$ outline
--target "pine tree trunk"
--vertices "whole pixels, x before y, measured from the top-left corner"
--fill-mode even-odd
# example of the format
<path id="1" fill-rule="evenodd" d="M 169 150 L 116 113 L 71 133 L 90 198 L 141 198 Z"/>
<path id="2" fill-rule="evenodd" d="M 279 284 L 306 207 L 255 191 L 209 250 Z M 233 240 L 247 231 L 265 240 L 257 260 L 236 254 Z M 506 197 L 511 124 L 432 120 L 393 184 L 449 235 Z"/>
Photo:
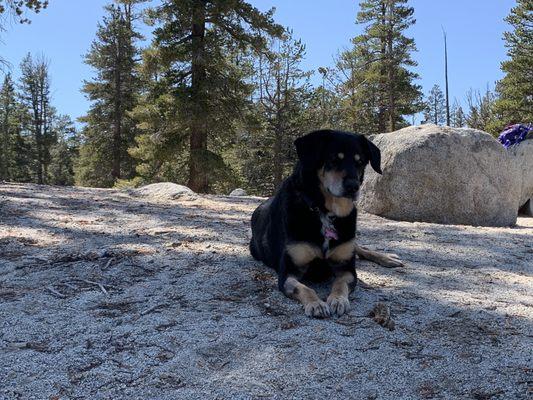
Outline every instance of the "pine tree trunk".
<path id="1" fill-rule="evenodd" d="M 389 132 L 392 132 L 396 130 L 396 110 L 395 97 L 394 82 L 395 78 L 393 69 L 394 67 L 390 64 L 388 74 L 388 99 L 389 105 L 388 103 L 389 128 Z"/>
<path id="2" fill-rule="evenodd" d="M 39 112 L 39 108 L 38 103 L 36 98 L 38 94 L 34 93 L 34 117 L 33 126 L 35 138 L 36 145 L 36 149 L 37 161 L 36 166 L 37 184 L 43 184 L 43 144 L 40 119 Z"/>
<path id="3" fill-rule="evenodd" d="M 112 153 L 113 157 L 112 166 L 112 176 L 115 181 L 121 178 L 121 127 L 120 106 L 120 100 L 115 101 L 115 116 L 113 138 L 113 144 Z"/>
<path id="4" fill-rule="evenodd" d="M 388 107 L 389 131 L 391 132 L 396 130 L 396 106 L 395 99 L 396 101 L 395 88 L 395 68 L 394 64 L 393 43 L 393 21 L 394 15 L 393 15 L 392 5 L 390 5 L 391 9 L 389 11 L 388 22 L 387 45 L 387 53 L 388 81 L 387 85 L 388 87 Z"/>
<path id="5" fill-rule="evenodd" d="M 357 90 L 355 82 L 355 67 L 351 66 L 350 71 L 350 101 L 352 113 L 353 115 L 353 110 L 356 110 L 357 105 L 356 101 L 356 97 Z M 358 128 L 357 118 L 353 117 L 352 120 L 352 131 L 356 133 L 359 129 Z"/>
<path id="6" fill-rule="evenodd" d="M 274 147 L 274 163 L 273 178 L 274 176 L 273 184 L 274 188 L 273 189 L 273 194 L 277 191 L 280 186 L 282 182 L 283 175 L 282 156 L 282 136 L 283 134 L 279 126 L 276 127 Z"/>
<path id="7" fill-rule="evenodd" d="M 42 143 L 41 136 L 40 132 L 37 132 L 36 135 L 37 158 L 36 170 L 37 178 L 37 183 L 39 184 L 43 184 L 43 171 L 42 164 L 43 166 L 42 157 Z"/>
<path id="8" fill-rule="evenodd" d="M 194 5 L 192 16 L 192 50 L 191 77 L 192 81 L 191 86 L 191 115 L 189 177 L 188 185 L 193 191 L 204 193 L 208 191 L 208 168 L 206 156 L 207 150 L 207 131 L 205 122 L 207 118 L 207 104 L 204 89 L 206 76 L 205 55 L 205 16 L 206 12 L 205 7 L 205 2 L 201 0 L 194 0 Z"/>
<path id="9" fill-rule="evenodd" d="M 385 77 L 386 71 L 385 63 L 386 57 L 386 39 L 382 36 L 380 40 L 381 42 L 380 57 L 381 55 L 380 81 L 379 90 L 378 119 L 378 132 L 383 134 L 386 130 L 386 109 L 384 95 L 385 97 L 386 85 Z M 380 12 L 381 16 L 381 24 L 384 26 L 386 22 L 386 7 L 385 3 L 382 3 Z"/>
<path id="10" fill-rule="evenodd" d="M 41 133 L 41 163 L 42 179 L 42 183 L 48 184 L 48 158 L 44 156 L 49 154 L 49 148 L 50 144 L 48 139 L 47 141 L 48 127 L 48 111 L 47 107 L 48 103 L 48 95 L 46 92 L 46 77 L 43 70 L 39 77 L 40 93 L 39 91 L 40 97 L 40 124 L 39 129 Z"/>
<path id="11" fill-rule="evenodd" d="M 121 30 L 118 34 L 117 41 L 117 56 L 114 74 L 115 81 L 114 83 L 115 87 L 114 100 L 114 125 L 112 155 L 113 158 L 112 163 L 112 176 L 115 181 L 121 178 L 121 153 L 122 131 L 122 114 L 121 110 L 122 80 L 121 74 L 122 52 L 123 45 L 121 38 L 122 38 L 122 25 L 117 29 Z"/>
<path id="12" fill-rule="evenodd" d="M 274 163 L 273 174 L 274 179 L 273 183 L 274 187 L 273 189 L 275 193 L 281 184 L 283 171 L 282 166 L 282 137 L 283 133 L 282 126 L 282 100 L 281 96 L 282 86 L 282 80 L 280 66 L 277 62 L 275 67 L 276 89 L 275 104 L 276 110 L 276 114 L 274 130 L 275 135 L 274 142 Z M 284 95 L 287 96 L 287 87 L 285 81 L 284 90 Z"/>
<path id="13" fill-rule="evenodd" d="M 4 180 L 9 179 L 8 169 L 9 161 L 8 147 L 9 139 L 9 125 L 8 127 L 9 119 L 9 108 L 7 104 L 4 104 L 4 116 L 2 124 L 2 139 L 0 143 L 0 179 Z"/>
<path id="14" fill-rule="evenodd" d="M 438 103 L 437 98 L 435 95 L 434 106 L 434 121 L 435 125 L 438 125 Z"/>
<path id="15" fill-rule="evenodd" d="M 0 180 L 5 180 L 7 176 L 6 169 L 5 165 L 7 164 L 7 153 L 5 148 L 6 144 L 7 144 L 5 139 L 3 138 L 2 137 L 2 141 L 0 144 L 1 148 L 0 149 Z"/>

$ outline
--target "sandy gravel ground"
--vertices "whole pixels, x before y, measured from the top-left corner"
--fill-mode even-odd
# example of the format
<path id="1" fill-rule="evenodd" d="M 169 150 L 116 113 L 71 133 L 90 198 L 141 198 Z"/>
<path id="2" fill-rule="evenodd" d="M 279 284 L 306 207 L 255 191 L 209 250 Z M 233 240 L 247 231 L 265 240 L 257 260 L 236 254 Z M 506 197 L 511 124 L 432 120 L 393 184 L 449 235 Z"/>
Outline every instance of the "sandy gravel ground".
<path id="1" fill-rule="evenodd" d="M 405 269 L 386 269 L 361 260 L 358 265 L 360 284 L 353 296 L 351 313 L 340 318 L 316 320 L 305 317 L 300 306 L 277 292 L 274 275 L 248 255 L 249 218 L 260 199 L 209 196 L 170 201 L 135 198 L 120 191 L 0 183 L 0 399 L 364 399 L 527 399 L 533 396 L 533 278 L 533 219 L 521 218 L 514 228 L 488 228 L 397 222 L 365 214 L 360 219 L 360 244 L 397 253 L 409 264 Z M 389 305 L 397 329 L 391 331 L 374 322 L 369 313 L 378 301 Z M 325 298 L 325 286 L 318 289 Z"/>

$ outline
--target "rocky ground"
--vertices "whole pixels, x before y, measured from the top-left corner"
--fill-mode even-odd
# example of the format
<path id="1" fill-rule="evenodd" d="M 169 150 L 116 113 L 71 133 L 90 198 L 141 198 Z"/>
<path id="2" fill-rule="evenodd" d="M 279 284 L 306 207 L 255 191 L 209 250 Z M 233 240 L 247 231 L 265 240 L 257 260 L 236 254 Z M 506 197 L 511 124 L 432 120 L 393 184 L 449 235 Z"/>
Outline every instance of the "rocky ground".
<path id="1" fill-rule="evenodd" d="M 298 398 L 411 399 L 528 399 L 533 395 L 533 311 L 533 218 L 520 218 L 513 228 L 490 228 L 397 222 L 363 213 L 360 220 L 360 244 L 399 254 L 408 266 L 402 269 L 386 269 L 361 260 L 358 265 L 360 284 L 353 296 L 351 313 L 342 317 L 320 320 L 305 317 L 300 306 L 277 292 L 275 276 L 248 254 L 249 217 L 260 200 L 255 198 L 188 196 L 175 200 L 139 198 L 120 191 L 0 183 L 0 399 L 281 399 Z M 378 301 L 389 306 L 396 327 L 391 331 L 377 324 L 369 314 Z M 325 298 L 326 286 L 318 289 Z"/>

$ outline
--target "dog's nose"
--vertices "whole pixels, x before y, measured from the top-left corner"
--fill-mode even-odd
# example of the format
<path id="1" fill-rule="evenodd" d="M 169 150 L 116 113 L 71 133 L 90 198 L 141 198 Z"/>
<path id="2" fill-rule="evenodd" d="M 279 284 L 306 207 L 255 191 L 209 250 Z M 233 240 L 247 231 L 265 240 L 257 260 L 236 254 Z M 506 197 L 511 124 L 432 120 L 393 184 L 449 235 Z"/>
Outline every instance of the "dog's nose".
<path id="1" fill-rule="evenodd" d="M 356 193 L 359 189 L 360 185 L 358 180 L 356 179 L 345 179 L 344 186 L 346 192 L 351 193 Z"/>

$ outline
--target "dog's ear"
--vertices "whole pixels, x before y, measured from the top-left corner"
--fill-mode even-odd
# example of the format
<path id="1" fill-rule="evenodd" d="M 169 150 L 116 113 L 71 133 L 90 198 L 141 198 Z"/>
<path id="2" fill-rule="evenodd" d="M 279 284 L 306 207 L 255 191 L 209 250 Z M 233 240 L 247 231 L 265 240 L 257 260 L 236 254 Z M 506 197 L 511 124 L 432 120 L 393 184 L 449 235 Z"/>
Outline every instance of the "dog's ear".
<path id="1" fill-rule="evenodd" d="M 377 173 L 382 174 L 381 165 L 381 153 L 378 147 L 371 141 L 365 137 L 366 142 L 368 151 L 368 156 L 372 167 Z"/>
<path id="2" fill-rule="evenodd" d="M 318 169 L 323 157 L 323 149 L 330 136 L 329 131 L 322 130 L 312 132 L 295 140 L 295 145 L 298 157 L 304 169 Z"/>

